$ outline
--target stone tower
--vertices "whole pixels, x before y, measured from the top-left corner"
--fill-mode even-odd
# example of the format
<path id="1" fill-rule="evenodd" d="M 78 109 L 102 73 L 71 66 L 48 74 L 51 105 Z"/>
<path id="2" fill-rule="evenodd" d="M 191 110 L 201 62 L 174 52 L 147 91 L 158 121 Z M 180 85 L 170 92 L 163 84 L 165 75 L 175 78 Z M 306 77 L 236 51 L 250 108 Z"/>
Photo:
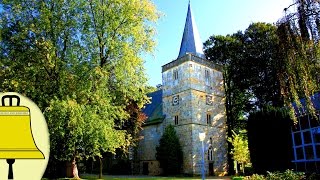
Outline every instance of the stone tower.
<path id="1" fill-rule="evenodd" d="M 178 58 L 171 62 L 162 66 L 162 102 L 163 114 L 165 118 L 163 122 L 163 128 L 169 124 L 174 125 L 180 140 L 183 150 L 184 161 L 183 166 L 183 174 L 201 174 L 201 155 L 202 147 L 199 138 L 199 133 L 205 133 L 206 137 L 204 141 L 205 157 L 205 167 L 207 175 L 221 175 L 227 172 L 227 154 L 225 104 L 223 85 L 223 79 L 220 67 L 206 60 L 203 52 L 202 43 L 192 14 L 190 2 L 189 2 L 186 20 Z"/>

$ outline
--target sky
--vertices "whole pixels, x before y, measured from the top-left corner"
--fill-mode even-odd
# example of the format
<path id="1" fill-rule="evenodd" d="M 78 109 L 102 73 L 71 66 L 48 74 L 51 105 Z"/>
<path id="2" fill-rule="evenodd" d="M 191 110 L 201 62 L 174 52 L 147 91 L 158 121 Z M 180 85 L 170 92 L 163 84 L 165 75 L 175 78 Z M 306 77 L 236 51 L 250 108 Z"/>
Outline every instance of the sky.
<path id="1" fill-rule="evenodd" d="M 240 30 L 244 31 L 251 23 L 258 22 L 276 23 L 280 18 L 284 16 L 284 9 L 294 2 L 292 0 L 191 0 L 191 7 L 202 42 L 204 42 L 212 35 L 223 35 L 232 34 Z M 183 33 L 188 4 L 188 0 L 152 0 L 162 15 L 155 25 L 157 33 L 154 39 L 157 43 L 153 55 L 144 55 L 146 73 L 148 78 L 148 85 L 155 86 L 162 83 L 162 77 L 161 70 L 162 66 L 177 58 Z"/>

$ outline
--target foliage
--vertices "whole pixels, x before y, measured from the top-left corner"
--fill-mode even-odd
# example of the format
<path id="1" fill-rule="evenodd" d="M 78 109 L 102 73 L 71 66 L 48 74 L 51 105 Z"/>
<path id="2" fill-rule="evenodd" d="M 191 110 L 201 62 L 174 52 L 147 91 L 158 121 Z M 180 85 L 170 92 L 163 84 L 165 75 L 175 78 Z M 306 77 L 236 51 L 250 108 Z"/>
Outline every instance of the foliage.
<path id="1" fill-rule="evenodd" d="M 232 137 L 232 129 L 236 132 L 246 128 L 246 119 L 249 113 L 271 104 L 280 107 L 283 105 L 283 100 L 280 94 L 280 85 L 277 77 L 278 69 L 274 68 L 276 66 L 278 55 L 278 40 L 276 32 L 277 28 L 273 25 L 264 23 L 253 23 L 243 32 L 239 31 L 231 35 L 222 36 L 220 35 L 212 35 L 204 44 L 205 53 L 208 60 L 223 67 L 224 87 L 226 98 L 226 109 L 228 132 L 228 137 Z M 231 155 L 232 144 L 229 143 L 228 148 L 228 152 L 229 170 L 233 170 L 233 163 Z"/>
<path id="2" fill-rule="evenodd" d="M 244 180 L 301 180 L 306 178 L 304 173 L 302 172 L 296 172 L 292 170 L 287 169 L 286 171 L 282 172 L 267 172 L 267 176 L 255 174 L 250 177 L 245 177 Z"/>
<path id="3" fill-rule="evenodd" d="M 232 155 L 234 160 L 242 164 L 242 169 L 244 174 L 244 166 L 245 164 L 250 162 L 250 159 L 248 145 L 248 141 L 243 134 L 237 134 L 233 131 L 232 139 L 230 136 L 228 139 L 228 141 L 232 144 L 233 148 L 231 152 Z"/>
<path id="4" fill-rule="evenodd" d="M 288 169 L 284 172 L 267 172 L 267 174 L 266 179 L 269 180 L 301 180 L 305 178 L 305 176 L 303 172 L 295 172 L 291 170 Z"/>
<path id="5" fill-rule="evenodd" d="M 264 175 L 254 174 L 251 176 L 244 177 L 244 180 L 266 180 L 265 176 Z"/>
<path id="6" fill-rule="evenodd" d="M 115 175 L 130 175 L 132 174 L 131 163 L 130 161 L 125 160 L 121 160 L 115 164 L 114 163 L 110 169 L 110 174 Z"/>
<path id="7" fill-rule="evenodd" d="M 282 171 L 291 168 L 292 163 L 291 162 L 293 154 L 292 149 L 291 129 L 292 123 L 287 110 L 285 109 L 271 107 L 267 107 L 249 115 L 248 122 L 248 142 L 251 160 L 252 165 L 256 173 L 264 173 L 267 171 Z"/>
<path id="8" fill-rule="evenodd" d="M 319 59 L 320 46 L 319 48 L 320 16 L 319 9 L 320 5 L 319 1 L 311 0 L 312 1 L 302 0 L 295 0 L 293 5 L 285 9 L 286 15 L 278 23 L 278 29 L 277 33 L 280 40 L 280 47 L 279 49 L 281 53 L 278 65 L 281 70 L 278 76 L 280 81 L 281 93 L 283 95 L 286 105 L 291 108 L 291 117 L 296 120 L 293 107 L 291 102 L 295 102 L 297 105 L 301 106 L 299 99 L 304 98 L 306 99 L 306 107 L 311 114 L 315 115 L 315 110 L 309 97 L 319 90 L 319 80 L 320 75 L 319 72 L 320 68 Z M 291 14 L 289 10 L 294 8 L 295 8 Z"/>
<path id="9" fill-rule="evenodd" d="M 229 101 L 231 101 L 226 104 L 232 106 L 229 108 L 237 108 L 239 105 L 238 116 L 234 118 L 241 118 L 241 115 L 259 109 L 268 104 L 281 107 L 283 104 L 280 95 L 280 90 L 277 76 L 278 70 L 274 68 L 277 62 L 278 54 L 278 38 L 276 33 L 277 27 L 273 25 L 264 23 L 253 23 L 243 32 L 239 31 L 231 35 L 223 36 L 211 36 L 205 43 L 205 51 L 207 58 L 211 61 L 224 67 L 224 74 L 226 90 L 226 94 L 230 96 Z"/>
<path id="10" fill-rule="evenodd" d="M 147 86 L 146 88 L 146 92 L 147 94 L 150 93 L 157 91 L 158 88 L 153 86 Z M 162 85 L 158 85 L 158 86 L 160 89 Z"/>
<path id="11" fill-rule="evenodd" d="M 179 173 L 182 166 L 183 160 L 183 154 L 181 146 L 175 130 L 173 125 L 168 125 L 165 129 L 164 133 L 161 138 L 159 144 L 160 145 L 156 147 L 156 159 L 160 162 L 160 166 L 163 170 L 166 175 L 172 175 L 177 174 Z"/>
<path id="12" fill-rule="evenodd" d="M 115 0 L 101 1 L 95 0 L 91 1 L 79 0 L 61 1 L 63 0 L 41 1 L 37 0 L 31 1 L 1 1 L 0 42 L 0 69 L 1 91 L 16 91 L 32 99 L 42 110 L 48 122 L 51 142 L 51 160 L 62 161 L 70 161 L 76 158 L 93 158 L 97 156 L 101 157 L 103 152 L 115 152 L 115 149 L 128 146 L 136 140 L 135 136 L 140 128 L 144 117 L 139 111 L 148 100 L 146 96 L 146 81 L 141 54 L 145 52 L 152 52 L 154 45 L 153 35 L 154 31 L 153 22 L 157 20 L 158 15 L 154 5 L 148 0 L 127 0 L 121 1 Z"/>
<path id="13" fill-rule="evenodd" d="M 232 130 L 236 129 L 241 128 L 241 124 L 239 120 L 244 115 L 244 111 L 248 109 L 246 106 L 248 97 L 240 88 L 237 83 L 238 81 L 234 81 L 235 77 L 238 73 L 234 72 L 237 66 L 236 64 L 241 61 L 239 57 L 241 57 L 241 49 L 242 43 L 238 39 L 236 34 L 232 35 L 222 36 L 211 36 L 204 44 L 205 52 L 207 59 L 223 67 L 224 88 L 226 97 L 225 99 L 226 113 L 227 119 L 228 133 L 228 137 L 232 137 Z M 229 141 L 228 148 L 228 155 L 229 173 L 233 175 L 233 162 L 231 154 L 232 145 Z"/>

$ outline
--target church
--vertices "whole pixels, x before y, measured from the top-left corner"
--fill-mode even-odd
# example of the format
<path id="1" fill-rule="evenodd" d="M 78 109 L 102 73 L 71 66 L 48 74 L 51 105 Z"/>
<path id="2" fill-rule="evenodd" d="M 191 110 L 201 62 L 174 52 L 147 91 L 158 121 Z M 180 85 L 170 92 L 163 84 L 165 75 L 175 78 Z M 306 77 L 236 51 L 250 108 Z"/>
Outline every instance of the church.
<path id="1" fill-rule="evenodd" d="M 137 157 L 140 174 L 151 175 L 158 175 L 162 173 L 159 162 L 156 159 L 156 148 L 163 133 L 166 126 L 170 124 L 174 126 L 180 141 L 183 152 L 183 164 L 181 173 L 188 175 L 197 175 L 201 174 L 202 162 L 202 142 L 199 138 L 199 133 L 205 133 L 204 146 L 205 173 L 208 175 L 225 175 L 227 171 L 227 146 L 225 101 L 223 83 L 222 68 L 214 64 L 206 59 L 203 50 L 202 42 L 199 35 L 191 9 L 190 1 L 189 2 L 184 30 L 179 53 L 176 59 L 162 66 L 162 86 L 155 92 L 148 94 L 150 98 L 151 103 L 146 105 L 143 111 L 148 118 L 143 126 L 141 133 L 142 138 L 139 143 L 137 151 Z"/>

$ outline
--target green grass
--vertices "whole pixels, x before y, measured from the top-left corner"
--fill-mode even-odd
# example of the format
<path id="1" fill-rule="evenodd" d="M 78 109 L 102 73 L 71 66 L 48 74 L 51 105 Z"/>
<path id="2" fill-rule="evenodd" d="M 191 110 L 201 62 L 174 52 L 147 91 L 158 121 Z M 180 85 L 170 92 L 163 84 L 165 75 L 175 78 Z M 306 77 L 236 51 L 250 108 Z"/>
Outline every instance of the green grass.
<path id="1" fill-rule="evenodd" d="M 96 174 L 96 176 L 81 176 L 81 180 L 108 180 L 106 179 L 111 180 L 127 180 L 125 179 L 134 180 L 144 180 L 148 179 L 157 180 L 166 180 L 173 179 L 182 180 L 187 179 L 185 180 L 194 179 L 200 179 L 202 178 L 190 177 L 150 177 L 134 178 L 130 178 L 132 177 L 127 178 L 113 177 L 109 177 L 102 179 L 98 179 Z M 72 180 L 72 178 L 61 178 L 58 180 Z M 42 178 L 42 180 L 49 180 L 46 178 Z"/>
<path id="2" fill-rule="evenodd" d="M 132 180 L 144 180 L 148 179 L 157 180 L 162 180 L 177 179 L 177 180 L 179 179 L 181 180 L 186 179 L 190 180 L 188 179 L 198 179 L 200 178 L 183 177 L 185 178 L 179 177 L 152 177 L 136 178 L 123 178 L 115 177 L 111 178 L 109 177 L 104 179 L 100 179 L 89 177 L 83 177 L 84 179 L 91 180 L 107 180 L 105 179 L 112 180 L 123 180 L 127 179 Z"/>
<path id="3" fill-rule="evenodd" d="M 179 180 L 180 178 L 180 180 L 189 179 L 187 180 L 192 179 L 200 179 L 198 178 L 188 178 L 172 177 L 154 177 L 138 178 L 116 178 L 118 177 L 110 178 L 109 177 L 107 178 L 102 179 L 87 177 L 89 178 L 85 177 L 82 177 L 81 180 L 108 180 L 106 179 L 111 180 L 127 180 L 125 179 L 134 180 L 144 180 L 148 179 L 157 180 L 175 179 Z M 71 178 L 60 178 L 62 179 L 58 179 L 61 180 L 74 180 Z M 44 180 L 48 180 L 50 179 L 44 178 L 41 179 Z"/>
<path id="4" fill-rule="evenodd" d="M 171 177 L 153 176 L 114 176 L 107 175 L 109 176 L 104 175 L 103 178 L 105 179 L 98 179 L 98 175 L 96 174 L 82 174 L 84 175 L 80 175 L 81 179 L 82 180 L 149 180 L 147 179 L 156 180 L 169 180 L 173 179 L 178 180 L 201 180 L 201 178 L 200 176 L 196 177 L 187 177 L 181 176 Z M 217 178 L 226 179 L 226 180 L 231 178 L 229 177 L 210 177 L 214 179 Z M 61 178 L 58 180 L 74 180 L 71 178 Z M 41 180 L 50 180 L 45 178 L 44 178 Z"/>

